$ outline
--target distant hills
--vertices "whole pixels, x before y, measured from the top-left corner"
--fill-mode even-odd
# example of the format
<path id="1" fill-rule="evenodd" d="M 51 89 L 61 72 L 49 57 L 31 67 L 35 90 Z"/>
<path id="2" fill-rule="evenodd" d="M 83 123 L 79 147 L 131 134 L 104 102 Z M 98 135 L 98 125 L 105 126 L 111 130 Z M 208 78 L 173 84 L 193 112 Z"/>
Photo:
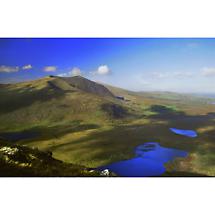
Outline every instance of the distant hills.
<path id="1" fill-rule="evenodd" d="M 194 93 L 193 95 L 204 97 L 208 98 L 215 99 L 215 93 Z"/>
<path id="2" fill-rule="evenodd" d="M 189 93 L 182 93 L 163 91 L 153 91 L 149 92 L 144 91 L 146 92 L 137 92 L 138 95 L 141 95 L 145 97 L 159 99 L 163 99 L 179 101 L 188 101 L 204 103 L 208 102 L 215 101 L 213 98 L 215 98 L 215 95 L 214 97 L 210 96 L 207 94 Z"/>

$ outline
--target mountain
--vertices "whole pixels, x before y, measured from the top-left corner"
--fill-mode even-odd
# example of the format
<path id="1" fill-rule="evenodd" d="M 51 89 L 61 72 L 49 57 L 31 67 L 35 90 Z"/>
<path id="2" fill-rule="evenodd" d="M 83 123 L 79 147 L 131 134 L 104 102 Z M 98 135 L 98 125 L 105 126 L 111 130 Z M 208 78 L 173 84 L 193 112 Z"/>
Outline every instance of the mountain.
<path id="1" fill-rule="evenodd" d="M 110 90 L 101 84 L 89 80 L 79 76 L 68 78 L 64 78 L 52 76 L 36 80 L 13 84 L 0 84 L 0 163 L 1 175 L 10 176 L 79 176 L 91 176 L 99 174 L 96 172 L 92 173 L 87 170 L 85 166 L 75 162 L 71 164 L 60 158 L 57 150 L 53 149 L 49 150 L 50 146 L 55 147 L 61 146 L 54 141 L 47 148 L 46 144 L 34 146 L 30 144 L 37 140 L 42 143 L 47 140 L 58 139 L 68 134 L 75 135 L 79 133 L 95 131 L 101 126 L 123 118 L 127 116 L 127 107 L 120 101 L 115 96 Z M 47 150 L 54 153 L 50 154 Z"/>
<path id="2" fill-rule="evenodd" d="M 36 80 L 13 84 L 2 84 L 0 87 L 0 122 L 0 129 L 5 129 L 9 128 L 12 129 L 44 125 L 52 123 L 53 124 L 78 120 L 92 124 L 103 122 L 110 119 L 125 117 L 127 112 L 125 105 L 117 99 L 116 99 L 114 94 L 107 88 L 101 84 L 94 82 L 82 77 L 78 76 L 66 78 L 51 76 Z"/>

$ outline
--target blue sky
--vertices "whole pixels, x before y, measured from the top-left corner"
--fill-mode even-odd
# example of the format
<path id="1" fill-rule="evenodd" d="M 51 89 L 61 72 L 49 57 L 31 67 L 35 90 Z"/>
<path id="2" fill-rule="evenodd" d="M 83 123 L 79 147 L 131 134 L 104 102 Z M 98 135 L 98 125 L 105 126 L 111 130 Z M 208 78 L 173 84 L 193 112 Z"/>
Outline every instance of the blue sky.
<path id="1" fill-rule="evenodd" d="M 155 38 L 157 39 L 137 38 L 130 39 L 122 38 L 103 38 L 67 39 L 63 38 L 55 39 L 38 39 L 14 39 L 0 39 L 0 83 L 17 82 L 36 79 L 49 75 L 70 76 L 77 75 L 81 75 L 89 79 L 136 91 L 144 91 L 148 90 L 157 91 L 193 92 L 202 93 L 215 93 L 215 39 L 169 39 Z"/>

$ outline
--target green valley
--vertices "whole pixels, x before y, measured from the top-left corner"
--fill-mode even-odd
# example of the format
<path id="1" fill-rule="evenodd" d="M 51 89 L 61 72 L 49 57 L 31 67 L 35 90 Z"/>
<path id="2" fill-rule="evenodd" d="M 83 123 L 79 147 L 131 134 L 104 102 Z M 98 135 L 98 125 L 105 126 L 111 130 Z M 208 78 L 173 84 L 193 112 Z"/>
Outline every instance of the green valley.
<path id="1" fill-rule="evenodd" d="M 21 83 L 0 85 L 0 132 L 1 144 L 26 148 L 30 151 L 37 150 L 41 153 L 51 152 L 53 161 L 49 163 L 64 162 L 56 165 L 66 165 L 60 171 L 56 170 L 55 174 L 51 172 L 47 174 L 43 172 L 29 175 L 60 176 L 83 176 L 77 169 L 95 168 L 134 157 L 134 148 L 146 142 L 157 142 L 164 147 L 169 147 L 186 151 L 189 155 L 185 158 L 177 158 L 173 161 L 165 164 L 167 170 L 164 176 L 194 176 L 215 176 L 215 123 L 215 111 L 210 99 L 187 94 L 148 92 L 135 92 L 91 81 L 80 76 L 65 78 L 51 76 L 40 79 Z M 169 132 L 171 127 L 195 130 L 198 134 L 198 138 L 188 138 Z M 75 166 L 76 170 L 72 170 L 71 165 Z"/>

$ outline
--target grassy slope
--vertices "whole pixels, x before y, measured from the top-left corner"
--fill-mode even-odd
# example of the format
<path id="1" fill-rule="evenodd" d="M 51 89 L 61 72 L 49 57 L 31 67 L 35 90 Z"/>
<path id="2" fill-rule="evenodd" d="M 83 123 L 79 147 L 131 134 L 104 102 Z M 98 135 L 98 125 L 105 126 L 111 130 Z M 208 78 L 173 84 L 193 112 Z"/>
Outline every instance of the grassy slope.
<path id="1" fill-rule="evenodd" d="M 30 146 L 35 146 L 43 150 L 51 150 L 55 158 L 65 161 L 90 167 L 95 167 L 116 161 L 132 157 L 134 147 L 142 143 L 150 141 L 157 141 L 163 146 L 171 147 L 181 149 L 188 151 L 190 155 L 187 159 L 181 160 L 179 159 L 171 164 L 168 164 L 168 170 L 173 171 L 175 169 L 179 171 L 210 175 L 215 175 L 214 162 L 214 137 L 215 129 L 214 124 L 215 116 L 207 113 L 214 112 L 214 106 L 208 104 L 203 99 L 196 100 L 179 97 L 178 99 L 152 94 L 136 93 L 109 86 L 107 88 L 116 95 L 124 96 L 128 101 L 122 101 L 107 97 L 98 96 L 75 89 L 62 82 L 55 80 L 57 88 L 50 87 L 49 81 L 53 81 L 53 79 L 48 78 L 31 82 L 6 86 L 0 90 L 1 103 L 0 106 L 0 128 L 2 132 L 11 131 L 20 131 L 25 130 L 26 132 L 35 131 L 39 133 L 38 137 L 31 139 L 21 140 L 15 143 Z M 102 105 L 107 103 L 122 106 L 128 111 L 127 117 L 123 117 L 115 118 L 114 115 L 102 109 Z M 200 135 L 196 139 L 192 139 L 175 135 L 169 131 L 169 127 L 175 127 L 187 129 L 194 129 L 198 131 Z"/>

